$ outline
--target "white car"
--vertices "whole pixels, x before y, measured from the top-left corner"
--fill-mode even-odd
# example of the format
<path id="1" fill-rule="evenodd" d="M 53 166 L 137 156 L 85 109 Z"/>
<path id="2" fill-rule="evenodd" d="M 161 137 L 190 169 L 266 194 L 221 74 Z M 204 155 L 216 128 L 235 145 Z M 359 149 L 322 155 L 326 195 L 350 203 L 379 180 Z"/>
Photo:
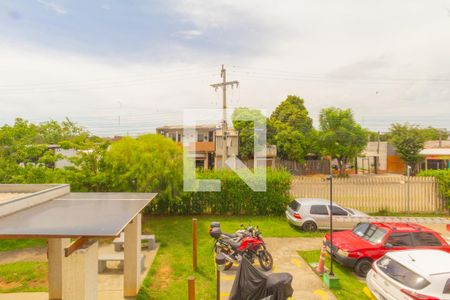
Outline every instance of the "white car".
<path id="1" fill-rule="evenodd" d="M 366 278 L 367 284 L 374 296 L 379 300 L 450 300 L 450 254 L 444 251 L 438 250 L 408 250 L 404 251 L 399 251 L 389 252 L 374 263 Z"/>
<path id="2" fill-rule="evenodd" d="M 367 217 L 366 214 L 354 209 L 345 208 L 335 203 L 330 210 L 330 201 L 326 199 L 310 198 L 299 198 L 292 201 L 288 206 L 286 211 L 286 215 L 288 222 L 295 226 L 301 227 L 305 231 L 315 231 L 318 229 L 329 229 L 330 212 L 332 212 L 333 216 L 337 216 L 343 218 L 345 217 L 347 220 L 339 222 L 335 221 L 333 225 L 335 230 L 345 230 L 352 229 L 359 221 L 356 220 L 352 221 L 352 217 Z"/>

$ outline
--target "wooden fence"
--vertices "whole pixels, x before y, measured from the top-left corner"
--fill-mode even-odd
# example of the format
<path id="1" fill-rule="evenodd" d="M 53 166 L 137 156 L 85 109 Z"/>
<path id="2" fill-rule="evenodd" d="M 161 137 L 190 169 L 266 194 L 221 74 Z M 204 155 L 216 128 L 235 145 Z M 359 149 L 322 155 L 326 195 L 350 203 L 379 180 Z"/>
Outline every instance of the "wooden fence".
<path id="1" fill-rule="evenodd" d="M 403 176 L 370 176 L 364 177 L 333 178 L 333 200 L 343 206 L 360 210 L 366 212 L 376 212 L 386 210 L 389 212 L 433 212 L 443 211 L 445 208 L 443 201 L 440 197 L 438 192 L 437 183 L 434 177 L 410 177 L 409 182 L 407 177 Z M 330 191 L 329 189 L 330 185 L 328 180 L 320 178 L 302 177 L 294 177 L 292 182 L 291 193 L 295 198 L 320 198 L 329 199 Z"/>

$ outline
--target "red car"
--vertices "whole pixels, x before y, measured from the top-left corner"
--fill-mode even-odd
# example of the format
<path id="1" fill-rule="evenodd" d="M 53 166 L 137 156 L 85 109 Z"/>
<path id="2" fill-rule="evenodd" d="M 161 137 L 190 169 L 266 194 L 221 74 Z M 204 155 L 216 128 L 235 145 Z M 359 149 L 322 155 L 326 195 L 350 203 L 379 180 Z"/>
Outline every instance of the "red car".
<path id="1" fill-rule="evenodd" d="M 381 257 L 387 252 L 392 251 L 411 249 L 434 249 L 443 250 L 450 253 L 450 247 L 444 239 L 436 232 L 426 227 L 412 223 L 385 223 L 373 222 L 359 224 L 352 230 L 337 232 L 333 232 L 333 257 L 336 261 L 345 266 L 352 267 L 358 275 L 365 277 L 371 268 L 372 262 Z M 326 234 L 323 243 L 330 254 L 330 234 Z"/>

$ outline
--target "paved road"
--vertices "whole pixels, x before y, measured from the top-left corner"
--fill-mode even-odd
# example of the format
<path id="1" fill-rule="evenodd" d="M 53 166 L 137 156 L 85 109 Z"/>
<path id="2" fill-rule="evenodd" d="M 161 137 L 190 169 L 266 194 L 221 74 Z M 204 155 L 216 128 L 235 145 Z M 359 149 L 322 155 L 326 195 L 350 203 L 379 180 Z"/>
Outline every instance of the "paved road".
<path id="1" fill-rule="evenodd" d="M 274 272 L 290 272 L 293 276 L 293 282 L 294 294 L 292 299 L 325 300 L 336 300 L 334 296 L 324 285 L 320 279 L 311 269 L 307 264 L 296 252 L 300 250 L 317 250 L 321 248 L 322 238 L 264 238 L 274 259 Z M 237 268 L 233 267 L 231 270 L 223 272 L 221 278 L 222 293 L 221 296 L 222 299 L 228 299 L 234 279 Z"/>

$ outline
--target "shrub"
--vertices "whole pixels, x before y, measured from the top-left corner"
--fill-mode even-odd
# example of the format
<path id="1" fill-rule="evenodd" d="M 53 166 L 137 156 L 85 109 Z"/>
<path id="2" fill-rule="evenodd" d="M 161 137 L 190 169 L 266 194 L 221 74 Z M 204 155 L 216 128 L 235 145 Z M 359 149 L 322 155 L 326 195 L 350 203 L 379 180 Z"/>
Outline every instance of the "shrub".
<path id="1" fill-rule="evenodd" d="M 435 177 L 438 181 L 439 190 L 441 195 L 447 202 L 447 205 L 450 209 L 450 170 L 426 170 L 428 171 L 423 171 L 416 175 L 420 176 Z"/>
<path id="2" fill-rule="evenodd" d="M 255 192 L 236 174 L 228 169 L 223 171 L 208 171 L 200 172 L 197 176 L 198 179 L 220 179 L 222 190 L 219 192 L 194 192 L 186 193 L 183 201 L 184 205 L 180 209 L 179 213 L 191 213 L 200 214 L 204 213 L 221 214 L 271 215 L 281 215 L 285 211 L 286 207 L 290 200 L 290 194 L 291 176 L 288 172 L 279 170 L 277 171 L 268 170 L 266 182 L 267 184 L 267 191 L 263 192 Z"/>

